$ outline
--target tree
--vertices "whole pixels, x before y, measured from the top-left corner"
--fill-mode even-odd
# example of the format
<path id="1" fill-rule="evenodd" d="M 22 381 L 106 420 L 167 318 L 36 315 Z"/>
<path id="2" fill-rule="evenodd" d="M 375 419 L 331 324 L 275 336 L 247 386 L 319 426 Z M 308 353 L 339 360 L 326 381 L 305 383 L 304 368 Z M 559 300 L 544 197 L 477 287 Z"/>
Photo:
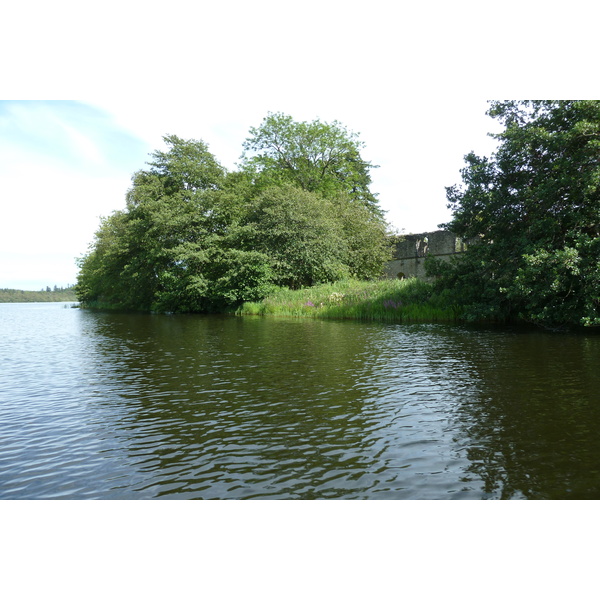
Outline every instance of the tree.
<path id="1" fill-rule="evenodd" d="M 279 285 L 296 288 L 340 279 L 349 274 L 344 259 L 345 244 L 340 221 L 334 211 L 331 203 L 317 195 L 290 184 L 267 187 L 253 200 L 241 233 L 241 244 L 246 248 L 260 251 L 271 256 L 274 281 Z"/>
<path id="2" fill-rule="evenodd" d="M 124 208 L 103 220 L 88 253 L 80 259 L 77 293 L 82 302 L 130 309 L 175 312 L 203 312 L 216 310 L 248 300 L 260 300 L 276 286 L 301 287 L 351 276 L 369 278 L 381 275 L 386 260 L 390 255 L 385 223 L 379 211 L 356 195 L 357 186 L 349 187 L 346 179 L 321 165 L 321 178 L 313 191 L 303 188 L 300 181 L 283 166 L 273 164 L 262 170 L 245 169 L 228 174 L 210 153 L 205 142 L 166 136 L 167 150 L 153 152 L 148 168 L 134 173 Z M 327 140 L 335 138 L 347 154 L 357 147 L 344 129 L 337 126 L 312 131 L 315 136 L 321 131 L 323 140 L 312 139 L 314 148 L 327 146 Z M 300 171 L 307 186 L 318 162 Z M 332 170 L 336 160 L 333 148 L 328 159 Z"/>
<path id="3" fill-rule="evenodd" d="M 349 131 L 340 122 L 324 123 L 317 119 L 311 122 L 298 122 L 283 113 L 269 113 L 259 127 L 250 129 L 251 136 L 243 143 L 242 168 L 256 175 L 268 185 L 284 181 L 294 183 L 305 191 L 318 193 L 328 198 L 344 191 L 352 200 L 368 206 L 373 212 L 382 215 L 375 196 L 368 188 L 371 184 L 370 169 L 377 168 L 362 158 L 360 152 L 365 147 L 356 134 Z"/>
<path id="4" fill-rule="evenodd" d="M 466 156 L 467 165 L 462 172 L 463 185 L 447 188 L 447 197 L 454 217 L 447 227 L 464 238 L 478 238 L 480 243 L 472 245 L 463 260 L 458 261 L 444 282 L 453 287 L 472 315 L 503 319 L 517 317 L 536 323 L 547 325 L 577 324 L 600 325 L 600 288 L 598 272 L 600 259 L 600 101 L 507 101 L 491 103 L 488 114 L 502 123 L 505 130 L 495 135 L 500 145 L 491 158 L 479 157 L 472 153 Z"/>
<path id="5" fill-rule="evenodd" d="M 211 225 L 214 191 L 218 189 L 225 177 L 225 171 L 214 158 L 203 141 L 183 140 L 175 136 L 165 136 L 168 151 L 156 151 L 151 156 L 150 169 L 137 171 L 132 178 L 132 186 L 126 195 L 126 208 L 103 220 L 90 251 L 80 262 L 80 273 L 78 281 L 78 295 L 83 302 L 96 302 L 128 308 L 146 310 L 153 308 L 198 310 L 203 307 L 197 300 L 205 286 L 202 279 L 202 267 L 207 259 L 207 250 L 211 245 L 213 233 Z"/>

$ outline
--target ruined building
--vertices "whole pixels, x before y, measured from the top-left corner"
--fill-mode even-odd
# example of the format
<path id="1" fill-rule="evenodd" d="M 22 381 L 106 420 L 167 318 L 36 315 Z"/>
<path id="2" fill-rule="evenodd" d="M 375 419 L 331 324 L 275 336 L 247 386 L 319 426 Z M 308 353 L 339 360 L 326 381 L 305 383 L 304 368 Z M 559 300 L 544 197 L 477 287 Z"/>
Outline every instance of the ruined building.
<path id="1" fill-rule="evenodd" d="M 388 264 L 386 270 L 386 276 L 401 278 L 416 277 L 422 279 L 427 279 L 424 265 L 426 257 L 431 256 L 444 260 L 448 260 L 453 256 L 465 252 L 467 248 L 467 243 L 449 231 L 440 230 L 436 231 L 418 234 L 401 235 L 395 246 L 393 258 Z"/>

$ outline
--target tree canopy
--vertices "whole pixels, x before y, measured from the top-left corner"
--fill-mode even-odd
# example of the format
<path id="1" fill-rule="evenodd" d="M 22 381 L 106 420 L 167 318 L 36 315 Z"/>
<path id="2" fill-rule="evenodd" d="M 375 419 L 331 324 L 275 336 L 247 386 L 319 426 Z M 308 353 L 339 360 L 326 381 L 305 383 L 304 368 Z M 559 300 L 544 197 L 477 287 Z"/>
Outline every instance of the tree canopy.
<path id="1" fill-rule="evenodd" d="M 444 278 L 442 284 L 453 288 L 458 300 L 465 305 L 473 318 L 511 319 L 516 317 L 531 322 L 550 326 L 565 325 L 600 325 L 600 101 L 540 101 L 493 101 L 487 113 L 503 125 L 504 130 L 495 136 L 499 143 L 497 151 L 490 157 L 480 157 L 471 152 L 465 157 L 466 165 L 462 172 L 463 185 L 447 188 L 447 197 L 454 218 L 445 226 L 465 239 L 478 240 Z"/>
<path id="2" fill-rule="evenodd" d="M 267 182 L 279 182 L 283 180 L 294 183 L 304 190 L 329 196 L 344 192 L 352 199 L 369 207 L 376 212 L 380 212 L 375 195 L 370 191 L 371 179 L 369 170 L 377 167 L 362 159 L 360 152 L 364 147 L 357 134 L 350 131 L 337 120 L 329 124 L 316 120 L 309 122 L 295 122 L 291 116 L 280 113 L 269 113 L 259 127 L 250 129 L 250 136 L 243 144 L 242 167 Z"/>
<path id="3" fill-rule="evenodd" d="M 168 150 L 153 152 L 147 168 L 134 173 L 125 208 L 103 219 L 87 254 L 80 259 L 77 293 L 83 303 L 131 309 L 182 312 L 210 311 L 266 296 L 275 286 L 302 287 L 348 277 L 371 278 L 379 276 L 390 253 L 385 224 L 374 195 L 369 192 L 368 166 L 359 156 L 360 141 L 337 123 L 328 125 L 316 121 L 310 124 L 310 143 L 296 147 L 285 162 L 278 162 L 266 152 L 244 160 L 241 171 L 226 172 L 201 140 L 185 140 L 173 135 L 163 138 Z M 292 140 L 305 126 L 279 114 L 275 119 L 281 139 Z M 264 128 L 252 129 L 254 148 L 258 148 Z M 350 160 L 357 173 L 343 163 Z M 291 171 L 286 161 L 296 166 Z"/>

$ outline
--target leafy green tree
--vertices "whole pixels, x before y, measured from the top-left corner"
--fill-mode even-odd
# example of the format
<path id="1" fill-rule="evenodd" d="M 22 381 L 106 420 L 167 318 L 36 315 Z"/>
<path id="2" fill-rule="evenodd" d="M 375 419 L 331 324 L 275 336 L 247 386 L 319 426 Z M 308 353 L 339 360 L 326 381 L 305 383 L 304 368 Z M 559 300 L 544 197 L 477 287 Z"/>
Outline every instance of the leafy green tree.
<path id="1" fill-rule="evenodd" d="M 490 159 L 469 154 L 462 172 L 463 185 L 447 188 L 447 196 L 454 219 L 446 226 L 463 238 L 479 240 L 455 266 L 444 282 L 452 285 L 472 316 L 504 319 L 516 317 L 544 325 L 578 324 L 600 325 L 600 288 L 598 274 L 600 264 L 600 101 L 509 101 L 491 103 L 488 114 L 503 123 L 504 131 L 495 135 L 500 145 Z"/>
<path id="2" fill-rule="evenodd" d="M 99 228 L 87 254 L 78 260 L 79 269 L 76 292 L 79 300 L 85 303 L 96 303 L 106 305 L 120 305 L 126 308 L 130 306 L 130 294 L 132 290 L 128 287 L 122 274 L 128 262 L 130 251 L 127 242 L 127 214 L 123 211 L 115 211 L 111 216 L 102 218 Z"/>
<path id="3" fill-rule="evenodd" d="M 211 308 L 217 310 L 225 306 L 235 305 L 245 301 L 258 301 L 273 292 L 276 287 L 273 282 L 275 278 L 273 270 L 273 260 L 268 254 L 254 250 L 245 250 L 225 246 L 214 249 L 207 271 L 207 275 L 210 282 L 206 296 Z"/>
<path id="4" fill-rule="evenodd" d="M 392 259 L 393 237 L 389 235 L 387 223 L 367 206 L 349 200 L 346 195 L 342 193 L 332 198 L 333 209 L 342 230 L 344 253 L 344 261 L 351 277 L 363 280 L 371 279 L 382 276 L 385 264 Z"/>
<path id="5" fill-rule="evenodd" d="M 344 259 L 345 246 L 341 223 L 334 211 L 332 203 L 315 194 L 289 184 L 268 187 L 253 200 L 243 228 L 240 232 L 243 247 L 260 251 L 271 256 L 274 278 L 277 284 L 293 288 L 308 286 L 327 281 L 335 281 L 349 274 Z"/>
<path id="6" fill-rule="evenodd" d="M 250 136 L 243 145 L 242 168 L 257 175 L 267 186 L 284 181 L 290 182 L 309 192 L 314 192 L 329 198 L 341 192 L 346 193 L 350 198 L 367 206 L 373 211 L 382 215 L 375 196 L 369 189 L 371 182 L 370 169 L 376 167 L 363 159 L 360 153 L 364 146 L 357 134 L 349 131 L 339 122 L 326 123 L 316 120 L 309 122 L 298 122 L 283 113 L 269 113 L 260 126 L 250 129 Z"/>
<path id="7" fill-rule="evenodd" d="M 157 151 L 152 154 L 151 169 L 138 171 L 132 178 L 133 184 L 126 197 L 126 210 L 117 212 L 103 221 L 91 250 L 81 261 L 78 293 L 81 300 L 144 310 L 155 308 L 163 310 L 175 310 L 184 305 L 187 310 L 198 310 L 202 308 L 197 300 L 205 287 L 202 275 L 202 267 L 207 259 L 207 250 L 212 244 L 212 220 L 213 196 L 225 177 L 225 171 L 209 152 L 204 142 L 183 140 L 175 136 L 166 136 L 164 140 L 169 148 L 167 152 Z"/>
<path id="8" fill-rule="evenodd" d="M 201 312 L 218 310 L 224 306 L 264 297 L 276 286 L 302 287 L 350 276 L 368 278 L 380 275 L 389 253 L 383 217 L 367 202 L 363 202 L 339 175 L 335 178 L 325 170 L 320 184 L 311 191 L 302 187 L 295 177 L 273 165 L 263 172 L 249 169 L 228 173 L 219 164 L 203 142 L 166 136 L 167 150 L 153 153 L 146 169 L 135 172 L 126 199 L 126 207 L 103 220 L 88 253 L 80 260 L 77 293 L 82 302 L 130 309 L 175 312 Z M 332 130 L 329 126 L 312 132 L 324 135 L 323 146 L 330 135 L 354 139 L 341 128 Z M 354 141 L 345 147 L 346 153 L 357 147 Z"/>
<path id="9" fill-rule="evenodd" d="M 175 135 L 169 135 L 162 138 L 168 147 L 167 151 L 156 151 L 151 154 L 153 160 L 146 163 L 152 168 L 147 172 L 158 177 L 166 193 L 172 194 L 177 193 L 213 190 L 219 189 L 226 174 L 224 169 L 210 152 L 207 145 L 203 141 L 195 140 L 185 140 Z"/>

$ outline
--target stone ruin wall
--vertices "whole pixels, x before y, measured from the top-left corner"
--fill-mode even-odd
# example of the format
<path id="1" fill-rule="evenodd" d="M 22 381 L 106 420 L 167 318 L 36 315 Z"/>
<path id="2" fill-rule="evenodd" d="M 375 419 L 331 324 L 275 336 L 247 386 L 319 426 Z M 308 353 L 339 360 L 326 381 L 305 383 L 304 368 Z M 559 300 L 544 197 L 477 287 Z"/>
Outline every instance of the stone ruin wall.
<path id="1" fill-rule="evenodd" d="M 444 230 L 417 234 L 407 234 L 401 236 L 395 246 L 393 258 L 388 264 L 386 270 L 386 276 L 392 278 L 401 278 L 416 277 L 420 279 L 427 279 L 424 265 L 426 257 L 431 256 L 444 260 L 450 260 L 451 257 L 466 251 L 467 245 L 463 240 L 452 233 Z"/>

